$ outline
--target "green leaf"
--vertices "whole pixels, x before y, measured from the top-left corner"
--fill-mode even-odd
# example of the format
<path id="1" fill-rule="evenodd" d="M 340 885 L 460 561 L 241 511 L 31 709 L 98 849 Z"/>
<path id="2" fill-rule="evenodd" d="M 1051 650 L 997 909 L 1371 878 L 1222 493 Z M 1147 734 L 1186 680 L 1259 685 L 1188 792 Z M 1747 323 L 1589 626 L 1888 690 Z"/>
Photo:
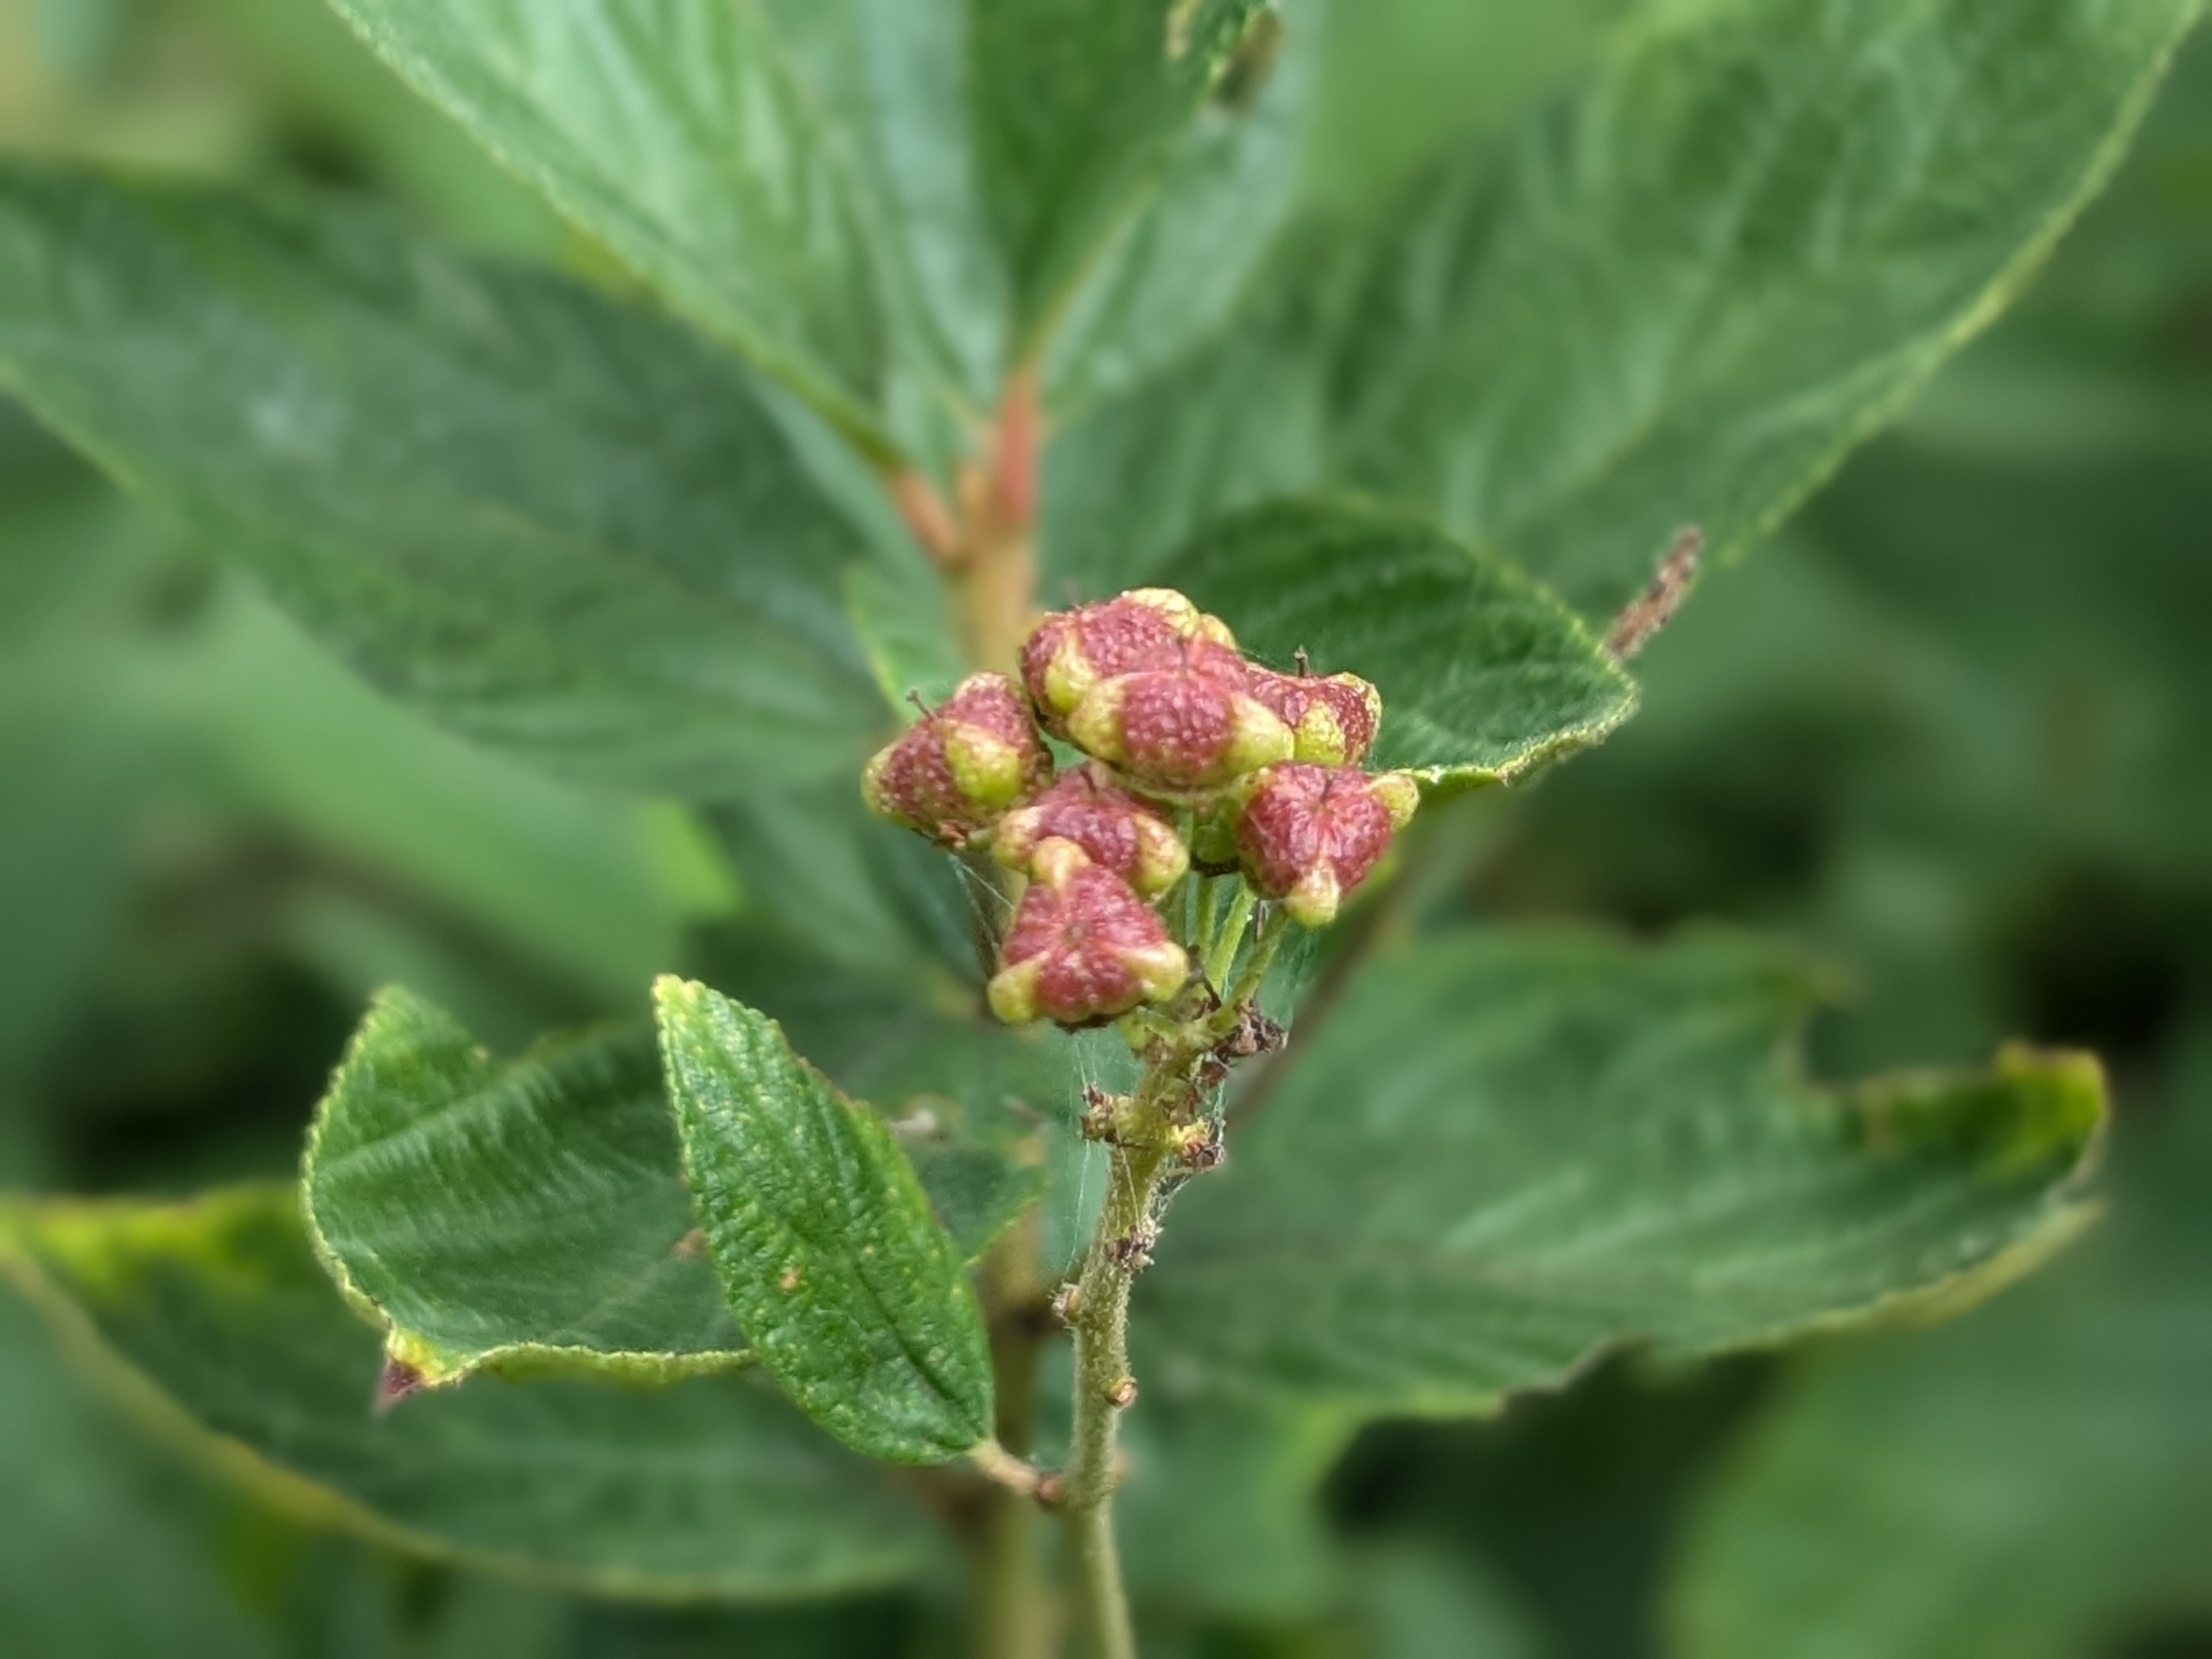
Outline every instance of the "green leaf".
<path id="1" fill-rule="evenodd" d="M 384 991 L 353 1039 L 319 1109 L 303 1169 L 303 1205 L 320 1255 L 354 1305 L 386 1332 L 386 1353 L 423 1387 L 454 1382 L 480 1370 L 523 1376 L 573 1371 L 645 1383 L 747 1367 L 757 1357 L 730 1314 L 700 1233 L 651 1035 L 615 1027 L 549 1038 L 514 1061 L 496 1061 L 453 1019 L 410 992 Z M 913 1147 L 921 1185 L 966 1259 L 974 1259 L 1035 1196 L 1038 1177 L 1007 1149 L 946 1124 Z M 926 1052 L 946 1023 L 875 1003 L 868 1059 L 877 1081 L 926 1090 L 939 1116 L 964 1116 L 969 1055 Z M 823 991 L 849 1006 L 859 988 L 839 975 Z"/>
<path id="2" fill-rule="evenodd" d="M 1578 933 L 1447 936 L 1376 964 L 1355 985 L 1256 1121 L 1232 1127 L 1226 1178 L 1197 1185 L 1170 1216 L 1157 1268 L 1140 1284 L 1140 1373 L 1172 1387 L 1338 1402 L 1366 1412 L 1485 1412 L 1512 1390 L 1554 1382 L 1611 1345 L 1641 1342 L 1662 1356 L 1698 1357 L 1880 1316 L 1936 1313 L 1986 1294 L 2058 1248 L 2089 1217 L 2079 1191 L 2104 1118 L 2105 1092 L 2093 1060 L 2011 1052 L 1985 1074 L 1904 1075 L 1824 1094 L 1801 1081 L 1791 1037 L 1810 997 L 1802 973 L 1745 942 L 1700 938 L 1649 951 Z"/>
<path id="3" fill-rule="evenodd" d="M 1421 505 L 1457 532 L 1505 550 L 1587 617 L 1605 617 L 1639 588 L 1679 525 L 1702 525 L 1713 563 L 1726 563 L 1768 531 L 2012 296 L 2112 168 L 2196 8 L 2194 0 L 1744 0 L 1688 9 L 1633 30 L 1582 92 L 1495 146 L 1479 137 L 1433 169 L 1376 220 L 1313 225 L 1277 263 L 1272 292 L 1204 359 L 1063 435 L 1053 470 L 1108 520 L 1074 531 L 1103 544 L 1169 546 L 1199 519 L 1269 491 L 1344 486 Z M 1264 404 L 1243 389 L 1263 375 L 1270 389 Z M 1079 525 L 1082 501 L 1058 509 Z"/>
<path id="4" fill-rule="evenodd" d="M 1346 349 L 1351 373 L 1340 437 L 1344 475 L 1364 486 L 1431 504 L 1452 525 L 1508 548 L 1580 608 L 1602 614 L 1634 594 L 1678 524 L 1699 523 L 1724 562 L 1765 533 L 2015 292 L 2115 162 L 2196 5 L 2188 0 L 1766 0 L 1683 29 L 1654 26 L 1568 109 L 1524 132 L 1496 163 L 1480 154 L 1441 171 L 1396 212 Z"/>
<path id="5" fill-rule="evenodd" d="M 105 1659 L 116 1654 L 159 1652 L 182 1659 L 260 1659 L 280 1650 L 219 1571 L 211 1506 L 124 1436 L 54 1354 L 34 1315 L 11 1297 L 0 1300 L 0 1485 L 10 1496 L 0 1518 L 0 1605 L 7 1607 L 11 1649 L 48 1659 Z"/>
<path id="6" fill-rule="evenodd" d="M 1192 112 L 1159 168 L 1157 180 L 1093 256 L 1087 278 L 1071 296 L 1046 358 L 1044 378 L 1049 410 L 1061 422 L 1096 399 L 1137 385 L 1179 357 L 1230 316 L 1294 208 L 1300 160 L 1306 148 L 1306 105 L 1323 54 L 1325 7 L 1313 0 L 1280 0 L 1272 15 L 1254 14 L 1246 40 L 1214 93 Z"/>
<path id="7" fill-rule="evenodd" d="M 1095 258 L 1166 161 L 1177 133 L 1192 118 L 1265 0 L 968 0 L 968 95 L 982 202 L 1008 278 L 1016 360 L 1030 357 Z"/>
<path id="8" fill-rule="evenodd" d="M 1245 1406 L 1156 1398 L 1127 1418 L 1122 1446 L 1128 1472 L 1116 1496 L 1117 1523 L 1131 1596 L 1146 1608 L 1277 1625 L 1313 1619 L 1328 1611 L 1341 1567 L 1323 1510 L 1319 1488 L 1351 1436 L 1354 1423 L 1328 1412 L 1253 1410 Z"/>
<path id="9" fill-rule="evenodd" d="M 855 535 L 809 481 L 755 391 L 683 330 L 554 277 L 460 257 L 360 212 L 189 188 L 126 186 L 21 164 L 0 169 L 0 380 L 131 486 L 179 514 L 212 547 L 245 561 L 284 606 L 372 681 L 467 736 L 588 778 L 690 795 L 731 794 L 770 770 L 819 775 L 850 766 L 882 717 L 842 613 L 838 570 L 857 553 Z"/>
<path id="10" fill-rule="evenodd" d="M 679 1174 L 676 1144 L 652 1042 L 644 1034 L 613 1030 L 549 1039 L 514 1062 L 494 1061 L 455 1020 L 401 989 L 383 992 L 351 1044 L 319 1109 L 303 1166 L 303 1206 L 320 1254 L 349 1298 L 388 1333 L 387 1353 L 430 1386 L 456 1381 L 477 1370 L 579 1370 L 655 1382 L 753 1363 L 694 1233 L 693 1205 Z"/>
<path id="11" fill-rule="evenodd" d="M 713 1262 L 732 1306 L 772 1375 L 815 1420 L 855 1447 L 898 1462 L 938 1462 L 968 1452 L 991 1434 L 993 1376 L 981 1312 L 952 1239 L 932 1216 L 918 1179 L 887 1128 L 791 1052 L 774 1022 L 701 986 L 664 976 L 655 985 L 664 1061 L 685 1163 Z"/>
<path id="12" fill-rule="evenodd" d="M 381 1418 L 370 1413 L 379 1348 L 316 1264 L 291 1188 L 251 1188 L 180 1205 L 46 1204 L 0 1211 L 0 1261 L 73 1347 L 149 1425 L 181 1440 L 219 1471 L 303 1519 L 345 1527 L 403 1548 L 620 1597 L 753 1599 L 828 1593 L 899 1581 L 915 1571 L 927 1546 L 927 1526 L 868 1467 L 819 1436 L 770 1390 L 744 1377 L 699 1377 L 650 1393 L 563 1378 L 511 1385 L 493 1378 L 409 1401 Z"/>
<path id="13" fill-rule="evenodd" d="M 601 0 L 546 0 L 520 8 L 502 0 L 332 0 L 337 9 L 389 63 L 587 232 L 595 237 L 696 320 L 728 338 L 760 367 L 785 382 L 865 448 L 889 451 L 876 414 L 885 369 L 886 327 L 854 184 L 832 133 L 798 77 L 764 6 L 681 1 L 644 6 Z"/>
<path id="14" fill-rule="evenodd" d="M 1684 1650 L 1714 1659 L 1834 1659 L 1876 1652 L 1890 1659 L 2061 1659 L 2119 1649 L 2119 1640 L 2183 1611 L 2212 1609 L 2212 1433 L 2202 1407 L 2212 1382 L 2212 1239 L 2202 1203 L 2212 1161 L 2212 1048 L 2200 1031 L 2183 1085 L 2152 1116 L 2122 1122 L 2112 1217 L 2081 1252 L 2047 1277 L 1941 1332 L 1872 1338 L 1822 1354 L 1776 1403 L 1690 1529 L 1669 1611 Z"/>
<path id="15" fill-rule="evenodd" d="M 1372 681 L 1383 696 L 1384 721 L 1370 765 L 1413 770 L 1429 785 L 1450 790 L 1511 779 L 1562 753 L 1599 741 L 1634 710 L 1633 683 L 1567 609 L 1505 562 L 1471 551 L 1419 521 L 1354 506 L 1285 501 L 1210 524 L 1160 574 L 1233 626 L 1243 649 L 1286 671 L 1303 648 L 1318 672 L 1353 671 Z"/>

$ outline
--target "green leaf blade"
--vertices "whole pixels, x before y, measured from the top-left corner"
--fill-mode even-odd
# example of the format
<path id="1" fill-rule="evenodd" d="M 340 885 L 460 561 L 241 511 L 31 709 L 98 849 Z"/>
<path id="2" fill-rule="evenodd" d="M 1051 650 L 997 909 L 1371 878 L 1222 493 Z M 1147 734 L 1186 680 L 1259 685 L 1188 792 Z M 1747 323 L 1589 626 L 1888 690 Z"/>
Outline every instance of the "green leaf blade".
<path id="1" fill-rule="evenodd" d="M 54 1203 L 0 1209 L 0 1268 L 25 1292 L 86 1367 L 151 1427 L 287 1513 L 426 1555 L 601 1595 L 669 1600 L 777 1599 L 853 1591 L 902 1581 L 917 1572 L 928 1550 L 928 1525 L 868 1465 L 820 1436 L 771 1390 L 741 1376 L 703 1376 L 648 1393 L 563 1377 L 512 1385 L 494 1377 L 410 1399 L 380 1418 L 371 1414 L 378 1339 L 351 1312 L 315 1262 L 292 1188 L 254 1187 L 179 1205 Z"/>
<path id="2" fill-rule="evenodd" d="M 883 720 L 844 615 L 837 572 L 857 556 L 856 533 L 814 486 L 752 387 L 683 329 L 557 278 L 461 256 L 407 235 L 375 213 L 188 187 L 124 185 L 60 169 L 17 163 L 0 170 L 0 381 L 136 490 L 176 514 L 211 547 L 248 565 L 284 607 L 372 682 L 464 735 L 594 782 L 690 796 L 727 795 L 768 772 L 819 776 L 861 753 Z"/>
<path id="3" fill-rule="evenodd" d="M 1265 0 L 1081 0 L 1074 5 L 1032 0 L 973 0 L 969 24 L 969 108 L 984 210 L 1009 275 L 1017 356 L 1027 355 L 1084 274 L 1085 266 L 1157 170 Z"/>
<path id="4" fill-rule="evenodd" d="M 1635 593 L 1678 524 L 1699 523 L 1723 563 L 1765 534 L 2012 296 L 2111 169 L 2196 8 L 2194 0 L 1850 0 L 1843 4 L 1764 0 L 1688 27 L 1649 26 L 1567 110 L 1529 126 L 1497 162 L 1471 152 L 1414 194 L 1376 254 L 1344 360 L 1355 377 L 1341 425 L 1344 475 L 1366 488 L 1430 504 L 1453 526 L 1504 545 L 1586 613 L 1604 616 Z"/>
<path id="5" fill-rule="evenodd" d="M 341 15 L 387 62 L 561 211 L 709 329 L 718 332 L 868 448 L 884 447 L 874 411 L 883 373 L 883 326 L 853 189 L 761 6 L 561 0 L 518 7 L 497 0 L 332 0 Z"/>
<path id="6" fill-rule="evenodd" d="M 698 985 L 665 977 L 655 987 L 664 1061 L 690 1179 L 714 1262 L 734 1313 L 753 1338 L 766 1367 L 816 1421 L 855 1448 L 898 1462 L 934 1462 L 964 1454 L 991 1434 L 992 1375 L 980 1308 L 951 1239 L 932 1215 L 920 1183 L 886 1127 L 793 1054 L 775 1023 Z"/>
<path id="7" fill-rule="evenodd" d="M 1802 973 L 1765 951 L 1720 938 L 1640 952 L 1595 937 L 1466 934 L 1427 944 L 1369 971 L 1256 1122 L 1231 1134 L 1230 1177 L 1179 1205 L 1141 1297 L 1152 1374 L 1186 1387 L 1331 1401 L 1370 1412 L 1482 1412 L 1514 1390 L 1554 1382 L 1609 1346 L 1640 1343 L 1663 1355 L 1696 1357 L 1880 1317 L 1943 1312 L 1987 1294 L 2071 1239 L 2093 1213 L 2080 1190 L 2100 1141 L 2105 1096 L 2094 1063 L 2080 1057 L 2008 1056 L 1991 1074 L 1895 1079 L 1823 1095 L 1798 1078 L 1789 1038 L 1810 997 Z"/>
<path id="8" fill-rule="evenodd" d="M 1375 683 L 1384 699 L 1384 721 L 1370 766 L 1413 770 L 1429 787 L 1447 791 L 1516 778 L 1557 755 L 1599 741 L 1634 711 L 1634 684 L 1567 609 L 1506 563 L 1462 547 L 1429 526 L 1403 517 L 1347 505 L 1283 501 L 1214 522 L 1197 537 L 1161 575 L 1236 627 L 1242 647 L 1283 671 L 1303 649 L 1318 672 L 1354 671 Z"/>
<path id="9" fill-rule="evenodd" d="M 572 1370 L 651 1382 L 747 1366 L 754 1361 L 697 1243 L 652 1042 L 643 1033 L 608 1030 L 549 1040 L 513 1063 L 495 1063 L 457 1022 L 404 990 L 384 992 L 349 1047 L 319 1110 L 303 1166 L 303 1205 L 319 1252 L 344 1291 L 387 1331 L 387 1353 L 429 1387 L 454 1382 L 478 1370 Z"/>

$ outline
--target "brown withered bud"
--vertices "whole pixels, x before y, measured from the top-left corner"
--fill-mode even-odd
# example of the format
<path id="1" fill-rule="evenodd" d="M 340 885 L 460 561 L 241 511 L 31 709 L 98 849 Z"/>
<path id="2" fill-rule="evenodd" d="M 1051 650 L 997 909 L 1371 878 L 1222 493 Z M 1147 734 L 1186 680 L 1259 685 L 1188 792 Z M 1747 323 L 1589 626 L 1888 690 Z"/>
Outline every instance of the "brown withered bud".
<path id="1" fill-rule="evenodd" d="M 1353 769 L 1290 763 L 1268 767 L 1249 780 L 1241 795 L 1237 841 L 1246 879 L 1262 897 L 1281 901 L 1292 918 L 1310 928 L 1333 921 L 1343 898 L 1367 876 L 1386 851 L 1395 831 L 1411 818 L 1419 803 L 1418 786 L 1405 772 L 1370 775 Z"/>
<path id="2" fill-rule="evenodd" d="M 1173 666 L 1184 641 L 1202 639 L 1234 653 L 1235 640 L 1224 623 L 1203 613 L 1185 595 L 1166 588 L 1140 588 L 1043 618 L 1024 645 L 1020 663 L 1024 685 L 1047 728 L 1065 736 L 1065 721 L 1094 685 L 1122 675 Z"/>
<path id="3" fill-rule="evenodd" d="M 1031 855 L 1032 883 L 1025 889 L 1001 951 L 999 970 L 988 984 L 988 996 L 994 1013 L 1008 1024 L 1023 1024 L 1042 1018 L 1071 1028 L 1103 1024 L 1145 1002 L 1158 1002 L 1173 995 L 1188 976 L 1188 960 L 1157 915 L 1122 877 L 1094 862 L 1072 842 L 1053 836 L 1039 843 Z"/>
<path id="4" fill-rule="evenodd" d="M 1184 642 L 1171 666 L 1127 674 L 1094 684 L 1068 719 L 1068 735 L 1088 753 L 1114 765 L 1137 784 L 1173 792 L 1216 789 L 1272 762 L 1288 759 L 1295 744 L 1289 727 L 1243 689 L 1249 668 L 1234 652 L 1203 638 Z"/>
<path id="5" fill-rule="evenodd" d="M 1250 672 L 1247 690 L 1292 728 L 1295 744 L 1292 760 L 1310 764 L 1335 766 L 1359 765 L 1372 747 L 1380 722 L 1382 701 L 1374 685 L 1350 673 L 1321 677 L 1305 674 L 1286 675 L 1256 668 Z"/>
<path id="6" fill-rule="evenodd" d="M 1180 878 L 1189 866 L 1189 852 L 1165 816 L 1119 787 L 1105 767 L 1088 764 L 1069 770 L 1042 793 L 1001 819 L 994 841 L 995 856 L 1008 868 L 1027 872 L 1036 848 L 1049 838 L 1074 842 L 1095 864 L 1115 873 L 1147 897 L 1163 892 Z"/>
<path id="7" fill-rule="evenodd" d="M 959 844 L 992 824 L 1005 810 L 1051 779 L 1052 763 L 1019 689 L 1004 675 L 982 673 L 963 679 L 948 702 L 922 717 L 870 760 L 863 776 L 863 796 L 871 811 L 947 844 Z"/>

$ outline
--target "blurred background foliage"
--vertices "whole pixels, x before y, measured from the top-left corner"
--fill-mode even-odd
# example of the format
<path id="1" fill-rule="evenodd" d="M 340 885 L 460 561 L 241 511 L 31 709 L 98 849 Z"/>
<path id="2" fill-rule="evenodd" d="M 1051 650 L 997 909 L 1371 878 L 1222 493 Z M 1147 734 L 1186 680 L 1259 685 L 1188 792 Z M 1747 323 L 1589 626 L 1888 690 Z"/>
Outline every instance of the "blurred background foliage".
<path id="1" fill-rule="evenodd" d="M 1262 1459 L 1214 1434 L 1222 1514 L 1130 1520 L 1160 1655 L 1556 1656 L 1558 1659 L 2182 1659 L 2212 1644 L 2212 39 L 2186 54 L 2126 167 L 2026 297 L 1752 562 L 1713 576 L 1643 660 L 1647 709 L 1621 736 L 1529 793 L 1462 809 L 1459 875 L 1430 894 L 1436 913 L 1590 917 L 1649 934 L 1714 918 L 1779 932 L 1835 968 L 1838 1001 L 1812 1033 L 1821 1074 L 1984 1058 L 2008 1033 L 2102 1052 L 2120 1101 L 2105 1224 L 2057 1267 L 1940 1332 L 1876 1334 L 1674 1376 L 1622 1359 L 1485 1425 L 1395 1425 Z M 505 1047 L 553 1023 L 632 1006 L 655 969 L 705 960 L 746 903 L 709 828 L 677 806 L 594 796 L 457 743 L 361 688 L 238 580 L 130 503 L 13 408 L 0 412 L 0 1186 L 174 1192 L 291 1168 L 308 1111 L 370 988 L 404 978 Z M 642 1656 L 942 1652 L 950 1621 L 925 1599 L 721 1615 L 610 1610 L 408 1561 L 276 1518 L 138 1440 L 9 1301 L 0 1306 L 0 1592 L 10 1650 L 33 1655 Z M 590 255 L 313 6 L 296 0 L 0 0 L 0 145 L 374 194 L 464 241 L 592 269 Z M 1440 142 L 1496 123 L 1631 29 L 1711 0 L 1363 0 L 1334 11 L 1306 188 L 1322 204 L 1388 188 Z"/>

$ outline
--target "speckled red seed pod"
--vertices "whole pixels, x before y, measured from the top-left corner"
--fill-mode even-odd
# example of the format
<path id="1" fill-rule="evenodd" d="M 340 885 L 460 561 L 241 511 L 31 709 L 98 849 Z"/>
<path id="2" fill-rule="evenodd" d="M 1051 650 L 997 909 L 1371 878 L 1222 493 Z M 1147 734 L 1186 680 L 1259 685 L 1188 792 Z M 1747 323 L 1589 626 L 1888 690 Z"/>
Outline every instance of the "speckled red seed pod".
<path id="1" fill-rule="evenodd" d="M 1355 675 L 1284 675 L 1255 667 L 1249 674 L 1246 690 L 1293 729 L 1295 746 L 1293 759 L 1300 762 L 1333 766 L 1360 764 L 1371 748 L 1379 724 L 1382 702 L 1375 687 Z"/>
<path id="2" fill-rule="evenodd" d="M 1046 791 L 1001 819 L 993 842 L 995 856 L 1007 867 L 1028 872 L 1037 846 L 1050 837 L 1074 842 L 1093 862 L 1119 875 L 1142 895 L 1165 892 L 1189 867 L 1189 851 L 1163 813 L 1119 788 L 1106 768 L 1090 763 L 1066 772 Z"/>
<path id="3" fill-rule="evenodd" d="M 1250 779 L 1243 791 L 1236 840 L 1246 879 L 1261 896 L 1281 901 L 1294 919 L 1308 927 L 1320 927 L 1333 920 L 1343 898 L 1367 876 L 1386 852 L 1394 833 L 1410 819 L 1420 801 L 1417 785 L 1410 775 L 1400 772 L 1371 776 L 1353 768 L 1287 763 L 1268 767 Z"/>
<path id="4" fill-rule="evenodd" d="M 963 681 L 948 701 L 923 717 L 869 761 L 863 777 L 863 796 L 872 811 L 948 844 L 957 844 L 995 823 L 1002 811 L 1052 779 L 1052 761 L 1033 724 L 1026 699 L 1009 677 L 995 674 L 976 674 Z"/>
<path id="5" fill-rule="evenodd" d="M 1172 792 L 1215 789 L 1260 767 L 1290 756 L 1294 742 L 1288 726 L 1243 689 L 1248 665 L 1229 650 L 1202 639 L 1184 642 L 1173 666 L 1120 676 L 1092 686 L 1068 720 L 1068 734 L 1086 752 L 1115 766 L 1138 784 Z"/>
<path id="6" fill-rule="evenodd" d="M 1023 683 L 1042 719 L 1057 734 L 1086 693 L 1100 682 L 1129 673 L 1173 666 L 1183 641 L 1203 639 L 1234 652 L 1234 640 L 1225 625 L 1202 613 L 1185 595 L 1166 588 L 1142 588 L 1043 618 L 1024 645 L 1020 664 Z"/>
<path id="7" fill-rule="evenodd" d="M 1025 890 L 1001 950 L 1000 967 L 987 990 L 993 1012 L 1008 1024 L 1023 1024 L 1042 1018 L 1070 1028 L 1103 1024 L 1145 1002 L 1164 1001 L 1179 990 L 1189 974 L 1186 953 L 1170 938 L 1161 920 L 1118 874 L 1090 861 L 1072 841 L 1051 836 L 1038 843 L 1030 858 L 1034 878 Z"/>

